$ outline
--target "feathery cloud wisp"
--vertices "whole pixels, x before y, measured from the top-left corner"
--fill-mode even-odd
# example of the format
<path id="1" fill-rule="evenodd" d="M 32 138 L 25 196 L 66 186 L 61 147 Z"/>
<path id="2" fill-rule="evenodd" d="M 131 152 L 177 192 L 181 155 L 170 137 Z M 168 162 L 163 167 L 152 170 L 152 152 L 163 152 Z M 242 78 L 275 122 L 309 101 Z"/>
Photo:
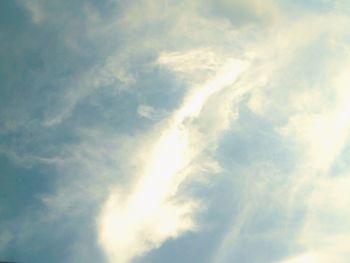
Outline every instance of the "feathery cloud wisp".
<path id="1" fill-rule="evenodd" d="M 100 242 L 107 253 L 111 262 L 129 262 L 133 257 L 141 255 L 153 248 L 157 247 L 168 238 L 175 237 L 186 231 L 196 229 L 192 218 L 197 206 L 194 200 L 183 201 L 177 194 L 178 186 L 185 181 L 184 173 L 196 156 L 198 150 L 193 143 L 197 142 L 201 144 L 201 148 L 205 148 L 206 141 L 196 141 L 191 132 L 191 121 L 196 118 L 210 97 L 215 93 L 234 83 L 246 66 L 242 61 L 229 60 L 223 67 L 219 69 L 215 76 L 204 84 L 190 90 L 183 103 L 170 119 L 167 127 L 161 132 L 160 137 L 151 148 L 149 156 L 145 161 L 143 172 L 131 193 L 125 197 L 119 196 L 117 191 L 113 192 L 106 202 L 99 218 L 99 232 Z"/>

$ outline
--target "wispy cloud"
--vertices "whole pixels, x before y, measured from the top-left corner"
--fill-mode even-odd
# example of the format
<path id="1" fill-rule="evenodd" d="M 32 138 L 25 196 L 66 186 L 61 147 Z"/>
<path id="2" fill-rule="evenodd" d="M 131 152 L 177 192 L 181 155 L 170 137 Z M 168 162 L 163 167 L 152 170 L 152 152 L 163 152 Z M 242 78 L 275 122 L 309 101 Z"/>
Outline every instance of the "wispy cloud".
<path id="1" fill-rule="evenodd" d="M 24 58 L 33 58 L 33 68 L 6 76 L 16 92 L 8 91 L 1 112 L 0 136 L 5 136 L 0 151 L 19 167 L 31 167 L 45 174 L 48 187 L 35 195 L 37 210 L 23 212 L 23 220 L 16 220 L 0 240 L 0 250 L 5 251 L 14 241 L 20 247 L 30 243 L 36 231 L 46 237 L 50 231 L 39 232 L 57 224 L 53 236 L 75 235 L 67 244 L 67 262 L 86 262 L 101 249 L 110 262 L 129 262 L 167 244 L 186 233 L 203 230 L 201 238 L 210 239 L 214 231 L 217 237 L 203 247 L 210 262 L 254 262 L 259 256 L 259 262 L 346 262 L 349 257 L 346 245 L 349 241 L 349 216 L 347 187 L 349 183 L 348 150 L 350 122 L 349 81 L 347 69 L 349 65 L 348 33 L 350 24 L 346 12 L 350 7 L 343 1 L 302 2 L 242 0 L 198 1 L 186 0 L 179 3 L 172 1 L 101 1 L 52 3 L 44 0 L 27 1 L 17 0 L 17 5 L 27 11 L 24 21 L 37 41 L 30 42 L 23 48 L 23 41 L 14 41 L 24 66 L 29 67 Z M 213 185 L 222 182 L 229 185 L 212 206 L 209 196 L 197 197 L 188 189 L 200 181 Z M 223 224 L 213 226 L 211 211 L 220 211 L 217 219 Z M 205 173 L 220 173 L 209 183 L 203 179 Z M 194 252 L 188 256 L 195 261 L 198 255 Z M 195 220 L 201 215 L 203 225 Z M 214 186 L 207 192 L 218 191 Z"/>
<path id="2" fill-rule="evenodd" d="M 185 98 L 184 102 L 169 120 L 165 127 L 160 133 L 159 137 L 150 148 L 143 164 L 144 168 L 131 193 L 121 197 L 116 189 L 108 199 L 99 218 L 99 231 L 100 241 L 109 256 L 111 262 L 128 262 L 136 256 L 140 256 L 151 249 L 160 246 L 166 239 L 176 237 L 185 231 L 194 230 L 195 226 L 192 217 L 198 208 L 194 200 L 183 200 L 178 188 L 190 174 L 186 171 L 191 165 L 195 165 L 194 161 L 200 150 L 206 148 L 207 141 L 197 137 L 194 123 L 205 105 L 212 95 L 233 84 L 243 71 L 245 67 L 243 62 L 235 60 L 229 60 L 205 83 L 193 88 Z M 177 55 L 176 61 L 164 59 L 164 54 L 161 59 L 161 63 L 177 70 L 179 65 L 193 63 L 187 54 Z"/>

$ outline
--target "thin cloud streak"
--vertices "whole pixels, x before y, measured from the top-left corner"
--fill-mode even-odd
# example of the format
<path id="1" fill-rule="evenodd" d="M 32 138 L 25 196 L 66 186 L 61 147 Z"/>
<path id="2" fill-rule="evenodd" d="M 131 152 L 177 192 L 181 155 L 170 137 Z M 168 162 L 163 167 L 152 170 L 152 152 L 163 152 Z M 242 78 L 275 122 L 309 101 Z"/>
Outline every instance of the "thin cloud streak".
<path id="1" fill-rule="evenodd" d="M 125 198 L 119 196 L 117 192 L 112 193 L 106 202 L 99 217 L 99 239 L 111 262 L 128 262 L 136 256 L 140 256 L 152 249 L 157 247 L 167 239 L 176 237 L 186 231 L 195 230 L 196 225 L 192 218 L 193 214 L 198 210 L 198 204 L 193 200 L 181 201 L 177 195 L 178 186 L 186 180 L 186 169 L 195 158 L 198 150 L 194 148 L 190 122 L 198 116 L 208 99 L 214 94 L 234 83 L 246 67 L 244 61 L 230 60 L 222 67 L 214 77 L 205 84 L 192 89 L 184 100 L 184 104 L 176 111 L 171 119 L 168 127 L 161 134 L 159 139 L 152 148 L 149 158 L 145 160 L 145 167 L 142 175 L 132 192 Z"/>

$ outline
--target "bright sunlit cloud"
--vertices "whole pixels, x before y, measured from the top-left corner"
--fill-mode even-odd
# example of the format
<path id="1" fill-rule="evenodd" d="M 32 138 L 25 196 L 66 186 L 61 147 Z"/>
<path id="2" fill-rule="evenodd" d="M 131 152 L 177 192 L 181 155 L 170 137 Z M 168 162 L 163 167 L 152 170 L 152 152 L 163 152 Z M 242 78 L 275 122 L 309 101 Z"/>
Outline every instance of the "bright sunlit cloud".
<path id="1" fill-rule="evenodd" d="M 0 260 L 33 263 L 42 262 L 175 263 L 202 262 L 211 263 L 270 262 L 283 263 L 317 262 L 348 263 L 350 236 L 350 175 L 350 47 L 350 5 L 347 1 L 231 0 L 140 0 L 136 1 L 92 0 L 86 1 L 0 0 L 0 197 Z"/>
<path id="2" fill-rule="evenodd" d="M 192 218 L 198 206 L 194 200 L 180 200 L 177 191 L 178 186 L 186 179 L 183 174 L 195 157 L 197 151 L 191 136 L 191 121 L 197 117 L 210 96 L 234 83 L 246 67 L 244 62 L 236 60 L 229 60 L 223 67 L 219 69 L 215 76 L 204 84 L 194 87 L 185 98 L 183 103 L 170 119 L 168 127 L 161 131 L 160 136 L 151 148 L 149 155 L 144 162 L 144 169 L 131 194 L 125 197 L 125 202 L 118 200 L 118 192 L 112 193 L 106 202 L 99 218 L 99 231 L 100 241 L 107 253 L 111 262 L 128 262 L 136 256 L 140 256 L 151 249 L 157 247 L 168 238 L 176 237 L 185 231 L 194 230 L 196 225 Z M 206 141 L 199 141 L 205 149 Z"/>

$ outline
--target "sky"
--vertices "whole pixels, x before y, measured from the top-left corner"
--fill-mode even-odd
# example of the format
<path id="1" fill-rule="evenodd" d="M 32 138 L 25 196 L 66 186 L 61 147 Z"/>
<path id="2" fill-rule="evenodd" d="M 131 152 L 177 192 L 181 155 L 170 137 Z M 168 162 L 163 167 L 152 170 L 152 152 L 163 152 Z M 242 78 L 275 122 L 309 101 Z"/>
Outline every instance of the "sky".
<path id="1" fill-rule="evenodd" d="M 314 263 L 347 263 L 350 256 L 350 76 L 350 3 L 345 0 L 180 0 L 72 0 L 1 0 L 0 8 L 0 261 L 35 263 L 47 262 L 160 263 Z"/>

